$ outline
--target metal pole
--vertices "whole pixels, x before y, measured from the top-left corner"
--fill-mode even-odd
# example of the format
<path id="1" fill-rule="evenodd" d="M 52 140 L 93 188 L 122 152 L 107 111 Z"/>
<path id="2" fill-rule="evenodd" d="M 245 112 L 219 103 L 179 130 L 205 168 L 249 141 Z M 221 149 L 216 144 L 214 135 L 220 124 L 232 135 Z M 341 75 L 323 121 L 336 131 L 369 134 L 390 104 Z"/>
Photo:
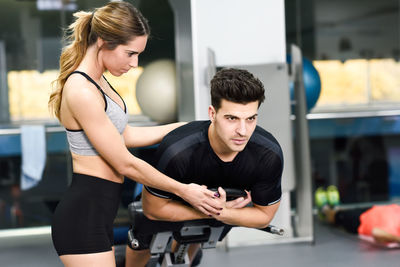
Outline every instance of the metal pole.
<path id="1" fill-rule="evenodd" d="M 295 14 L 296 22 L 296 42 L 299 47 L 302 47 L 302 33 L 301 16 L 301 0 L 296 0 Z"/>
<path id="2" fill-rule="evenodd" d="M 4 41 L 0 41 L 0 123 L 7 123 L 10 121 L 9 104 L 8 89 L 8 85 L 6 61 L 6 54 L 5 45 Z"/>
<path id="3" fill-rule="evenodd" d="M 306 117 L 307 111 L 307 107 L 305 95 L 305 89 L 303 80 L 302 61 L 302 54 L 300 49 L 295 45 L 291 45 L 292 63 L 292 75 L 294 75 L 294 87 L 295 109 L 295 160 L 297 177 L 296 190 L 296 205 L 298 218 L 297 227 L 297 233 L 303 237 L 314 237 L 313 228 L 312 201 L 311 159 L 309 139 L 308 122 Z"/>

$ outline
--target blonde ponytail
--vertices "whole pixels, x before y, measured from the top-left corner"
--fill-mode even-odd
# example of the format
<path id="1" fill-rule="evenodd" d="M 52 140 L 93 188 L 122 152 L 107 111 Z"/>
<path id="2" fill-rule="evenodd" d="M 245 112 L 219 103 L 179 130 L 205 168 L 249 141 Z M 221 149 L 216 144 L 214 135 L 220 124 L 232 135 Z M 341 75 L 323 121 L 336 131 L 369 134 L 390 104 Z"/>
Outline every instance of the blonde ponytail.
<path id="1" fill-rule="evenodd" d="M 81 11 L 74 14 L 76 18 L 75 22 L 70 25 L 66 32 L 65 41 L 67 41 L 67 45 L 63 49 L 60 58 L 60 72 L 58 78 L 53 82 L 54 90 L 50 95 L 49 104 L 50 111 L 60 120 L 60 108 L 62 91 L 67 78 L 78 66 L 81 62 L 87 49 L 92 44 L 89 44 L 90 25 L 93 13 Z"/>

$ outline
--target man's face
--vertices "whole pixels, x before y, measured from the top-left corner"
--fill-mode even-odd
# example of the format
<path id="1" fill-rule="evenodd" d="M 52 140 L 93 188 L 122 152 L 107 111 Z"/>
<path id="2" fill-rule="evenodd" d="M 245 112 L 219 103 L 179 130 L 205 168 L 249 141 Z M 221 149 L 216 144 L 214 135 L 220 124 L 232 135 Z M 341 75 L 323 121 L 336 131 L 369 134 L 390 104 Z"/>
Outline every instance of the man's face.
<path id="1" fill-rule="evenodd" d="M 242 104 L 232 102 L 222 99 L 220 108 L 216 111 L 213 106 L 209 106 L 209 116 L 213 126 L 213 131 L 211 143 L 216 144 L 220 151 L 215 152 L 225 153 L 223 154 L 242 151 L 245 147 L 254 131 L 257 124 L 258 101 Z"/>

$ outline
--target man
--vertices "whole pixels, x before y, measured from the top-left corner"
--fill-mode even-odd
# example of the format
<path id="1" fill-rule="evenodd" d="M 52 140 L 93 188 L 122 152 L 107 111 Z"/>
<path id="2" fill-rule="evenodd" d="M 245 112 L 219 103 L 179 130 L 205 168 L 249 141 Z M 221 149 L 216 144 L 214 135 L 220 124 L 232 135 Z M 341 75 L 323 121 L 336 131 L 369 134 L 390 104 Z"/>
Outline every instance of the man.
<path id="1" fill-rule="evenodd" d="M 184 204 L 175 196 L 170 193 L 147 187 L 142 191 L 142 199 L 143 211 L 148 218 L 153 220 L 176 221 L 192 220 L 211 217 L 226 224 L 257 228 L 263 228 L 269 225 L 279 206 L 281 194 L 281 178 L 283 167 L 283 158 L 282 151 L 278 142 L 272 135 L 257 125 L 258 108 L 265 99 L 263 84 L 248 71 L 237 69 L 224 69 L 216 73 L 211 82 L 211 100 L 212 104 L 208 109 L 210 121 L 194 121 L 178 128 L 168 134 L 163 140 L 157 150 L 154 164 L 158 170 L 184 183 L 196 183 L 204 185 L 210 188 L 218 188 L 219 199 L 223 204 L 221 211 L 216 215 L 206 210 L 196 210 L 190 206 Z M 148 251 L 137 251 L 127 248 L 127 266 L 142 266 L 146 263 L 149 256 Z M 232 188 L 243 189 L 247 191 L 247 197 L 227 202 L 224 188 Z M 195 255 L 196 247 L 192 247 L 188 254 Z M 220 239 L 224 237 L 231 227 L 227 227 Z M 252 200 L 252 206 L 245 206 Z"/>

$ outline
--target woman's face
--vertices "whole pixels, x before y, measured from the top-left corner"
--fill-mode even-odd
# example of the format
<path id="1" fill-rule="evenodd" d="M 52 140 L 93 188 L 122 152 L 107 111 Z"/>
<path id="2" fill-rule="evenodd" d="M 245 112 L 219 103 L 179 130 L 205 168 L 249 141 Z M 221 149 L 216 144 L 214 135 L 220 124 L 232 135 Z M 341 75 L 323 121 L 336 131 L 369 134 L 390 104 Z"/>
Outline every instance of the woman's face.
<path id="1" fill-rule="evenodd" d="M 138 65 L 138 60 L 139 54 L 143 52 L 145 48 L 147 41 L 147 35 L 143 36 L 138 36 L 133 39 L 124 45 L 119 45 L 113 50 L 103 49 L 101 56 L 104 68 L 110 72 L 113 76 L 119 76 L 127 72 L 132 68 L 136 68 Z"/>

